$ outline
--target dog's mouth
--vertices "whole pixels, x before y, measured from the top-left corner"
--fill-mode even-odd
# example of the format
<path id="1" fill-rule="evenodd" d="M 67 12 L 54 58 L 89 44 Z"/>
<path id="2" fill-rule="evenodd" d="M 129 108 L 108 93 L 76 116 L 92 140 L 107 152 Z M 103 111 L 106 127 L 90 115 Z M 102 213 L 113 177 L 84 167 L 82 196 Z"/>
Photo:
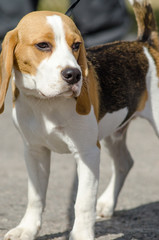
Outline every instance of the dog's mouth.
<path id="1" fill-rule="evenodd" d="M 74 97 L 78 97 L 80 95 L 81 89 L 81 85 L 78 81 L 78 83 L 70 85 L 65 86 L 62 88 L 58 90 L 54 91 L 54 89 L 52 89 L 48 88 L 48 90 L 40 89 L 31 89 L 25 88 L 23 87 L 24 94 L 29 97 L 34 97 L 38 99 L 47 100 L 52 99 L 58 97 L 65 97 L 69 98 Z"/>
<path id="2" fill-rule="evenodd" d="M 57 96 L 70 97 L 78 97 L 80 93 L 81 88 L 76 84 L 75 84 L 71 86 L 70 86 L 68 90 L 64 91 L 63 91 L 55 96 L 59 97 Z"/>
<path id="3" fill-rule="evenodd" d="M 77 97 L 79 96 L 81 88 L 80 90 L 80 88 L 78 84 L 74 84 L 71 88 L 72 91 L 74 96 Z"/>
<path id="4" fill-rule="evenodd" d="M 79 84 L 72 84 L 74 85 L 70 85 L 67 89 L 62 90 L 62 91 L 51 94 L 52 93 L 48 94 L 47 94 L 40 90 L 37 91 L 38 96 L 36 96 L 42 99 L 49 99 L 62 96 L 63 97 L 78 97 L 80 93 L 81 87 L 80 88 Z"/>

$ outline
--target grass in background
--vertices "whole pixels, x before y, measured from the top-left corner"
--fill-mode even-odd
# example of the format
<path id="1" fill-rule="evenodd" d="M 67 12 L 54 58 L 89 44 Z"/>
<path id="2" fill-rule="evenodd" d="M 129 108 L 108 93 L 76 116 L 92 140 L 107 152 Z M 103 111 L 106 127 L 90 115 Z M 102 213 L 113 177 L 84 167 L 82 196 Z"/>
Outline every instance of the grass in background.
<path id="1" fill-rule="evenodd" d="M 38 9 L 39 10 L 43 10 L 58 11 L 64 13 L 65 13 L 69 6 L 69 0 L 39 0 Z"/>

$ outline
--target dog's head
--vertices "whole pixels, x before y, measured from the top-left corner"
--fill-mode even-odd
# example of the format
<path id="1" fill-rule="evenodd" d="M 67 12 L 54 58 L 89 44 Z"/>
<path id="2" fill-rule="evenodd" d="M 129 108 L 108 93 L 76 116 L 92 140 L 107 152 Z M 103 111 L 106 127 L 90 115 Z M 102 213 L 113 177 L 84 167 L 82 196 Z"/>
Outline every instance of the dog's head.
<path id="1" fill-rule="evenodd" d="M 15 77 L 15 84 L 21 93 L 30 96 L 43 99 L 47 99 L 60 96 L 67 97 L 73 97 L 77 98 L 76 110 L 81 114 L 87 114 L 90 110 L 90 106 L 87 82 L 88 69 L 85 49 L 83 40 L 79 31 L 71 19 L 65 15 L 58 13 L 41 11 L 43 12 L 34 12 L 27 15 L 21 20 L 15 29 L 7 33 L 2 44 L 2 50 L 0 58 L 0 112 L 3 112 L 4 102 L 12 72 L 14 69 Z"/>

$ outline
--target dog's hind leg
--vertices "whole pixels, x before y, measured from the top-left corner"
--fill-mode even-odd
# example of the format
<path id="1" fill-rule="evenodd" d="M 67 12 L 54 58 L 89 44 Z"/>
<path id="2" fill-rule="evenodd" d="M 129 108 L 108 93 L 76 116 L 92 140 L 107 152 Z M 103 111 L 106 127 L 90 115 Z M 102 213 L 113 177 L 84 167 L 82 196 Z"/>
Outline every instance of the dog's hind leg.
<path id="1" fill-rule="evenodd" d="M 113 215 L 114 209 L 116 205 L 119 193 L 123 185 L 125 179 L 129 171 L 133 164 L 133 161 L 131 156 L 127 148 L 126 143 L 126 133 L 127 127 L 125 127 L 111 136 L 105 139 L 106 145 L 107 148 L 113 160 L 112 163 L 112 176 L 110 182 L 108 186 L 104 192 L 100 197 L 97 202 L 97 217 L 109 217 Z"/>

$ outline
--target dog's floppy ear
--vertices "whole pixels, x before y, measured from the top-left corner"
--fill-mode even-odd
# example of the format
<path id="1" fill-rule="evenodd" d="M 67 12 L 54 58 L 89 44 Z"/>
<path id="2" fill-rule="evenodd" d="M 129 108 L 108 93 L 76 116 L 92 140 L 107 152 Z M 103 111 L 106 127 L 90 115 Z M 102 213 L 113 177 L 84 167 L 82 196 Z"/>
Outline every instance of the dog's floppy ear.
<path id="1" fill-rule="evenodd" d="M 8 87 L 10 78 L 11 78 L 13 63 L 13 56 L 15 47 L 17 43 L 17 30 L 15 29 L 7 33 L 2 44 L 2 51 L 0 57 L 0 113 L 2 113 L 4 109 L 4 103 Z"/>
<path id="2" fill-rule="evenodd" d="M 82 71 L 83 81 L 80 95 L 77 97 L 76 110 L 79 114 L 84 115 L 88 114 L 90 112 L 91 106 L 90 98 L 89 94 L 88 75 L 88 67 L 87 63 L 86 52 L 83 40 L 82 41 L 80 48 L 79 56 L 77 61 L 80 66 Z"/>

